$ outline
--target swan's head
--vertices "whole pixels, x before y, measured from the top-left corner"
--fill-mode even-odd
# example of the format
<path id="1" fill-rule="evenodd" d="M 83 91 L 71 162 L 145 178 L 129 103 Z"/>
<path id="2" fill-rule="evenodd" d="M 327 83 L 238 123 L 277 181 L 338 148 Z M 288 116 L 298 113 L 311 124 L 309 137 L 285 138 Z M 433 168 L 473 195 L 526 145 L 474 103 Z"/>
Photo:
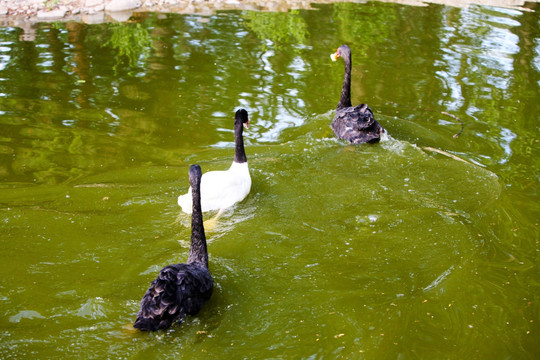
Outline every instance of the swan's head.
<path id="1" fill-rule="evenodd" d="M 200 184 L 201 179 L 202 175 L 202 171 L 200 166 L 196 164 L 190 166 L 189 173 L 189 178 L 190 184 L 193 189 L 196 189 Z"/>
<path id="2" fill-rule="evenodd" d="M 332 61 L 335 61 L 340 57 L 347 59 L 349 57 L 350 57 L 351 52 L 350 48 L 346 45 L 343 45 L 339 47 L 336 52 L 330 55 Z"/>
<path id="3" fill-rule="evenodd" d="M 248 128 L 249 124 L 248 112 L 244 109 L 238 109 L 240 110 L 236 111 L 235 118 L 235 125 L 237 122 L 241 122 L 246 129 Z"/>

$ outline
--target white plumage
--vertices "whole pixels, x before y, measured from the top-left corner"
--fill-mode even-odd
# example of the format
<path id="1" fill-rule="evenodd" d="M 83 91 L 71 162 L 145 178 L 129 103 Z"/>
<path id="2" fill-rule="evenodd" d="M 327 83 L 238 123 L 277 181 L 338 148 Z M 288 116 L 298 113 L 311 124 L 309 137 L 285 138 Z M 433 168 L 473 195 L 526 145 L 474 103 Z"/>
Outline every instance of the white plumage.
<path id="1" fill-rule="evenodd" d="M 233 163 L 227 171 L 213 171 L 204 173 L 201 180 L 201 204 L 203 212 L 225 209 L 244 199 L 249 194 L 251 186 L 251 179 L 243 142 L 243 127 L 247 128 L 249 121 L 247 110 L 241 109 L 235 113 L 235 155 Z M 192 188 L 190 187 L 187 193 L 178 197 L 178 204 L 186 214 L 191 214 L 192 208 Z"/>
<path id="2" fill-rule="evenodd" d="M 225 171 L 212 171 L 203 174 L 201 182 L 201 192 L 202 196 L 201 203 L 203 212 L 225 209 L 244 199 L 249 193 L 251 186 L 251 180 L 249 172 L 248 163 L 239 163 L 233 162 L 230 168 Z M 190 186 L 187 194 L 178 197 L 178 204 L 186 214 L 191 214 L 192 190 Z"/>

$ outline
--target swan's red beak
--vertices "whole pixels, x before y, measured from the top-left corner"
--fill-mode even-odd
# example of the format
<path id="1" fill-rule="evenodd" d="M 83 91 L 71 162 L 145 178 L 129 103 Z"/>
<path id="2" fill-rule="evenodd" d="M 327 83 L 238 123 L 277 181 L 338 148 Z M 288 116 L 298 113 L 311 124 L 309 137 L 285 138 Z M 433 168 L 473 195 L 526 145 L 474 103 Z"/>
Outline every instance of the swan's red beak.
<path id="1" fill-rule="evenodd" d="M 339 49 L 336 51 L 337 52 L 330 55 L 332 61 L 336 61 L 339 56 L 340 58 L 339 50 Z"/>
<path id="2" fill-rule="evenodd" d="M 249 117 L 247 121 L 248 122 L 243 123 L 244 128 L 247 129 L 249 128 Z"/>

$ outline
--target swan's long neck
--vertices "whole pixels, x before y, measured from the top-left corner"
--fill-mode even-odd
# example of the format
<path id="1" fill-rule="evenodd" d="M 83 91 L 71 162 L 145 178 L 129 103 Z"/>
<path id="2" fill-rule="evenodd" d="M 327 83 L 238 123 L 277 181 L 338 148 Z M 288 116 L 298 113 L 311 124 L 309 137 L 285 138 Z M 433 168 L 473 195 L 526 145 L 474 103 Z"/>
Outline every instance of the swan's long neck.
<path id="1" fill-rule="evenodd" d="M 243 137 L 243 125 L 241 120 L 236 120 L 235 123 L 235 151 L 234 162 L 241 163 L 243 163 L 247 162 L 247 158 L 245 153 Z"/>
<path id="2" fill-rule="evenodd" d="M 206 239 L 204 230 L 200 196 L 200 180 L 192 188 L 192 228 L 190 252 L 187 263 L 197 263 L 207 268 L 208 268 L 208 256 Z"/>
<path id="3" fill-rule="evenodd" d="M 350 95 L 351 91 L 351 72 L 352 62 L 350 52 L 347 57 L 344 57 L 345 68 L 345 72 L 344 79 L 340 100 L 338 104 L 337 109 L 352 107 Z"/>

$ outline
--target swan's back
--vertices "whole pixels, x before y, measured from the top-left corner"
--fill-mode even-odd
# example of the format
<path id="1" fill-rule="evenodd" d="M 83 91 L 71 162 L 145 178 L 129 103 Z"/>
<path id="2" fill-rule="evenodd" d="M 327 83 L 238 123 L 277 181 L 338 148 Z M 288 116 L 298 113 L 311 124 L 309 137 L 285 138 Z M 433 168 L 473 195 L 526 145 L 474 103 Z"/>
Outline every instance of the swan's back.
<path id="1" fill-rule="evenodd" d="M 346 140 L 354 144 L 365 143 L 374 143 L 379 141 L 382 132 L 384 131 L 380 124 L 375 119 L 373 113 L 369 107 L 363 103 L 355 107 L 350 107 L 338 108 L 335 116 L 331 124 L 332 129 L 338 138 Z"/>
<path id="2" fill-rule="evenodd" d="M 198 313 L 205 302 L 211 297 L 213 288 L 213 281 L 207 268 L 195 263 L 189 264 L 177 264 L 167 266 L 161 270 L 156 280 L 153 281 L 141 301 L 141 307 L 137 319 L 134 324 L 134 327 L 146 331 L 154 331 L 168 328 L 174 322 L 182 319 L 185 314 L 194 315 Z"/>
<path id="3" fill-rule="evenodd" d="M 242 200 L 249 194 L 252 183 L 247 162 L 241 163 L 233 162 L 230 168 L 225 171 L 213 171 L 203 174 L 201 182 L 201 204 L 203 212 L 224 209 L 229 207 Z M 190 187 L 188 193 L 178 197 L 178 204 L 186 214 L 191 214 L 191 205 L 192 191 Z"/>
<path id="4" fill-rule="evenodd" d="M 249 194 L 252 183 L 247 162 L 241 163 L 233 162 L 230 168 L 221 176 L 217 176 L 218 174 L 207 173 L 209 176 L 201 182 L 201 188 L 204 195 L 202 202 L 203 211 L 215 210 L 227 208 L 244 199 Z M 214 186 L 218 181 L 221 185 L 221 188 Z"/>

